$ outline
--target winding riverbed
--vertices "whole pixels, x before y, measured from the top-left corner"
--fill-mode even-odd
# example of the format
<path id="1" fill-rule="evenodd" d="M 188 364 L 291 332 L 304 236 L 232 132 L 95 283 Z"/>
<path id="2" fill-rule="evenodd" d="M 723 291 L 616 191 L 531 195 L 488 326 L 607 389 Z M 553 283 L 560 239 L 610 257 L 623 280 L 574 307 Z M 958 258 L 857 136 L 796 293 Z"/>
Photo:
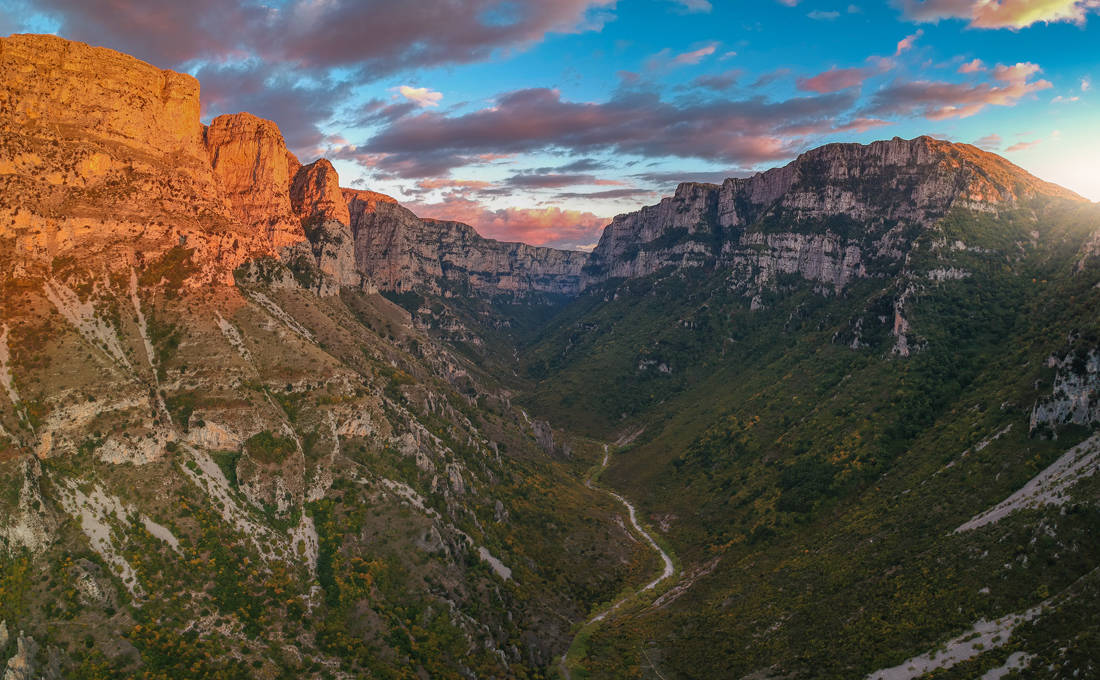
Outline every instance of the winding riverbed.
<path id="1" fill-rule="evenodd" d="M 637 522 L 635 506 L 617 493 L 601 487 L 600 489 L 614 498 L 627 509 L 630 522 L 637 533 L 641 535 L 648 545 L 659 554 L 663 562 L 663 570 L 661 574 L 644 586 L 628 594 L 593 616 L 586 621 L 582 630 L 605 619 L 638 595 L 654 589 L 661 583 L 675 574 L 675 566 L 669 554 L 658 544 L 650 533 Z M 608 467 L 610 456 L 609 446 L 604 444 L 604 454 L 600 468 L 589 475 L 585 482 L 586 487 L 595 489 L 594 479 Z M 561 668 L 565 679 L 571 677 L 566 658 L 568 654 L 568 650 L 561 656 Z"/>

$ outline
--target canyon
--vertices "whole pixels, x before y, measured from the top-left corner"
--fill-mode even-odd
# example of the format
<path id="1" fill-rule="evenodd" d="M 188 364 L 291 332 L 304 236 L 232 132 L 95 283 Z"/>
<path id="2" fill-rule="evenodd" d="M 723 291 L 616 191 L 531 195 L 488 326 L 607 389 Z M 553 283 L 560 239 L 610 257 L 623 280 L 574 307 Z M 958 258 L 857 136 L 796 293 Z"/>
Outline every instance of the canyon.
<path id="1" fill-rule="evenodd" d="M 110 50 L 49 36 L 0 37 L 0 659 L 9 677 L 741 677 L 915 677 L 920 670 L 974 677 L 997 669 L 1091 673 L 1100 496 L 1095 468 L 1099 406 L 1100 213 L 1095 205 L 977 147 L 925 137 L 813 148 L 782 167 L 716 184 L 686 182 L 658 203 L 612 219 L 591 254 L 486 239 L 462 222 L 420 218 L 390 195 L 342 185 L 332 161 L 293 155 L 276 123 L 242 112 L 202 123 L 199 81 Z"/>

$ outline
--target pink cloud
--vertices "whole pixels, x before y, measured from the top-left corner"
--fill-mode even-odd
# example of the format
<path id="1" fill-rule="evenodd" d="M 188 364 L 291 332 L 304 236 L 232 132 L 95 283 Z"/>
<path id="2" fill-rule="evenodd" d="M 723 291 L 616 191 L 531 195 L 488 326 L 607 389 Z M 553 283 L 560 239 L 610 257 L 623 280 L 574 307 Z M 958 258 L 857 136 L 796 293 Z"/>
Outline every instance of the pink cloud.
<path id="1" fill-rule="evenodd" d="M 417 184 L 418 188 L 425 190 L 445 189 L 454 190 L 479 190 L 486 189 L 492 186 L 491 182 L 475 180 L 457 180 L 442 178 L 421 179 Z"/>
<path id="2" fill-rule="evenodd" d="M 987 69 L 982 60 L 976 58 L 971 61 L 963 64 L 959 67 L 958 72 L 961 73 L 968 74 L 980 72 L 987 70 Z"/>
<path id="3" fill-rule="evenodd" d="M 411 203 L 407 204 L 419 217 L 463 222 L 474 227 L 482 236 L 505 241 L 518 241 L 531 244 L 575 248 L 596 242 L 603 228 L 610 220 L 586 211 L 564 210 L 556 206 L 540 208 L 514 208 L 492 209 L 476 201 L 451 195 L 438 203 Z"/>
<path id="4" fill-rule="evenodd" d="M 464 165 L 481 153 L 523 153 L 555 148 L 581 154 L 599 150 L 649 157 L 703 158 L 737 167 L 788 158 L 808 134 L 831 132 L 840 116 L 855 104 L 856 95 L 849 91 L 772 101 L 762 99 L 667 102 L 653 93 L 622 93 L 603 103 L 564 101 L 557 90 L 536 88 L 505 93 L 490 107 L 458 116 L 428 111 L 395 120 L 353 151 L 353 155 L 374 161 L 377 167 L 407 177 L 434 177 L 446 175 L 446 169 Z"/>
<path id="5" fill-rule="evenodd" d="M 714 53 L 716 49 L 716 45 L 713 44 L 688 52 L 680 54 L 673 59 L 672 63 L 676 65 L 684 65 L 697 64 L 705 57 Z"/>
<path id="6" fill-rule="evenodd" d="M 858 86 L 874 73 L 872 70 L 864 68 L 832 68 L 809 78 L 803 77 L 797 79 L 797 86 L 800 90 L 817 92 L 823 94 L 839 91 Z"/>
<path id="7" fill-rule="evenodd" d="M 911 49 L 915 43 L 923 34 L 923 30 L 919 30 L 915 33 L 907 36 L 897 43 L 895 57 Z"/>
<path id="8" fill-rule="evenodd" d="M 1070 22 L 1080 24 L 1084 23 L 1088 14 L 1100 7 L 1100 1 L 1096 0 L 903 0 L 902 6 L 906 16 L 914 21 L 931 22 L 952 18 L 968 20 L 970 27 L 992 29 L 1006 28 L 1019 29 L 1038 23 Z"/>
<path id="9" fill-rule="evenodd" d="M 424 87 L 416 88 L 407 85 L 403 85 L 397 88 L 398 92 L 409 101 L 413 102 L 422 107 L 436 107 L 443 97 L 442 93 L 430 90 Z"/>
<path id="10" fill-rule="evenodd" d="M 996 134 L 989 134 L 979 139 L 974 142 L 975 145 L 984 149 L 995 151 L 1000 149 L 1003 143 L 1002 138 Z"/>
<path id="11" fill-rule="evenodd" d="M 1034 141 L 1020 142 L 1009 147 L 1005 150 L 1007 153 L 1027 150 L 1040 144 L 1042 140 L 1032 140 Z"/>
<path id="12" fill-rule="evenodd" d="M 861 117 L 852 120 L 836 127 L 833 131 L 838 132 L 854 131 L 862 133 L 872 129 L 891 125 L 894 123 L 882 119 Z"/>
<path id="13" fill-rule="evenodd" d="M 938 120 L 973 116 L 988 106 L 1012 106 L 1025 97 L 1050 88 L 1052 84 L 1046 80 L 1029 80 L 1041 71 L 1038 65 L 1031 63 L 1018 63 L 1014 65 L 996 65 L 991 74 L 994 83 L 954 83 L 935 81 L 905 81 L 897 80 L 875 93 L 866 112 L 873 114 L 917 114 L 932 120 Z"/>

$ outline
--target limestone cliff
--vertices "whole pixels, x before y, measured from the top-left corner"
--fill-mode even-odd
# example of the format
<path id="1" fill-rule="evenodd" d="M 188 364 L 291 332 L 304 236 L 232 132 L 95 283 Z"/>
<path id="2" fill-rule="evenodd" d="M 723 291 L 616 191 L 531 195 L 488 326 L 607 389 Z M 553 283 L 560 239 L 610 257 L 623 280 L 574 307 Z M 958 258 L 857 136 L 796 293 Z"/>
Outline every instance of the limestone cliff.
<path id="1" fill-rule="evenodd" d="M 292 179 L 291 168 L 298 166 L 297 160 L 288 152 L 277 124 L 246 113 L 238 113 L 216 117 L 206 131 L 205 138 L 210 164 L 222 194 L 228 201 L 236 217 L 249 228 L 263 233 L 276 249 L 289 246 L 305 240 L 300 221 L 291 209 L 290 192 Z"/>
<path id="2" fill-rule="evenodd" d="M 484 295 L 525 296 L 528 292 L 572 296 L 582 291 L 581 271 L 589 256 L 585 253 L 496 241 L 482 237 L 470 226 L 457 222 L 421 219 L 389 197 L 378 193 L 345 189 L 355 241 L 355 259 L 360 272 L 369 277 L 381 288 L 400 292 L 414 289 L 440 294 L 467 292 Z"/>
<path id="3" fill-rule="evenodd" d="M 221 278 L 248 255 L 265 251 L 266 245 L 240 229 L 217 190 L 203 143 L 203 130 L 199 118 L 199 84 L 193 77 L 164 70 L 115 52 L 53 37 L 19 35 L 0 39 L 0 175 L 0 237 L 8 241 L 3 257 L 7 268 L 16 275 L 46 275 L 56 258 L 77 257 L 89 264 L 98 262 L 113 270 L 141 263 L 186 240 L 196 251 L 197 279 Z"/>
<path id="4" fill-rule="evenodd" d="M 338 175 L 328 160 L 321 159 L 297 170 L 290 191 L 290 198 L 293 211 L 299 219 L 310 247 L 311 255 L 317 268 L 324 275 L 324 283 L 333 292 L 341 286 L 360 286 L 363 278 L 357 271 L 354 250 L 354 238 L 350 228 L 350 218 L 347 204 L 340 189 Z"/>
<path id="5" fill-rule="evenodd" d="M 116 272 L 167 258 L 182 265 L 182 285 L 201 286 L 210 281 L 232 284 L 234 270 L 259 256 L 277 256 L 293 264 L 307 261 L 311 275 L 302 281 L 318 292 L 331 294 L 343 286 L 361 286 L 374 278 L 393 289 L 443 290 L 518 295 L 528 292 L 578 294 L 585 255 L 481 239 L 468 225 L 421 221 L 391 199 L 365 192 L 342 192 L 335 168 L 325 159 L 303 166 L 288 149 L 276 123 L 245 113 L 219 116 L 206 128 L 200 123 L 199 84 L 193 77 L 160 69 L 123 54 L 51 36 L 19 35 L 0 39 L 0 214 L 0 237 L 11 241 L 0 257 L 8 270 L 41 279 L 56 275 L 54 263 L 80 260 Z M 173 248 L 185 248 L 186 254 L 169 254 Z"/>
<path id="6" fill-rule="evenodd" d="M 586 270 L 586 284 L 611 278 L 644 276 L 667 266 L 709 266 L 734 268 L 737 282 L 751 288 L 772 280 L 777 273 L 792 273 L 839 290 L 855 277 L 865 276 L 871 262 L 899 262 L 912 235 L 957 207 L 986 212 L 1017 205 L 1022 200 L 1041 197 L 1081 200 L 1069 191 L 1037 179 L 1002 158 L 971 146 L 922 137 L 911 140 L 896 139 L 869 144 L 831 144 L 804 153 L 790 164 L 743 179 L 727 179 L 722 185 L 682 183 L 673 196 L 633 213 L 617 216 L 605 230 Z"/>

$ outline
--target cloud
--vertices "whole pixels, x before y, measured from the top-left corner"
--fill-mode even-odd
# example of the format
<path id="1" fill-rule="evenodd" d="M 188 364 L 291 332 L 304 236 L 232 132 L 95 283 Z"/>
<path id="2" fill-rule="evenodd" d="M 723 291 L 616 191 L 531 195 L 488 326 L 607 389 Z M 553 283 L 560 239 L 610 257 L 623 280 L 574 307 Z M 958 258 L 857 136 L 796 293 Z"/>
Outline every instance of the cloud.
<path id="1" fill-rule="evenodd" d="M 1030 63 L 1019 63 L 1011 66 L 998 65 L 993 69 L 992 78 L 995 83 L 954 83 L 934 81 L 905 81 L 898 79 L 874 94 L 864 113 L 879 115 L 905 115 L 916 114 L 932 120 L 969 117 L 989 106 L 1012 106 L 1024 97 L 1052 87 L 1048 80 L 1029 80 L 1041 70 L 1037 65 Z"/>
<path id="2" fill-rule="evenodd" d="M 671 0 L 672 3 L 678 6 L 678 10 L 685 13 L 708 13 L 712 11 L 713 7 L 709 0 Z"/>
<path id="3" fill-rule="evenodd" d="M 646 72 L 658 72 L 678 67 L 698 64 L 705 58 L 715 53 L 718 43 L 711 43 L 697 49 L 674 55 L 671 49 L 665 48 L 648 58 L 644 65 Z M 630 74 L 632 78 L 622 78 L 624 82 L 631 81 L 636 82 L 639 78 L 637 74 Z M 629 72 L 619 72 L 623 75 Z"/>
<path id="4" fill-rule="evenodd" d="M 440 189 L 464 191 L 469 190 L 478 191 L 490 188 L 492 184 L 491 182 L 476 180 L 460 180 L 441 178 L 423 179 L 417 183 L 417 187 L 424 191 L 428 191 Z"/>
<path id="5" fill-rule="evenodd" d="M 903 53 L 911 49 L 915 43 L 923 34 L 923 30 L 919 30 L 912 34 L 907 36 L 898 42 L 894 56 L 899 56 Z"/>
<path id="6" fill-rule="evenodd" d="M 436 107 L 443 97 L 442 93 L 430 90 L 423 87 L 419 88 L 415 88 L 405 85 L 403 85 L 397 88 L 398 92 L 404 97 L 422 107 Z"/>
<path id="7" fill-rule="evenodd" d="M 618 180 L 600 179 L 591 174 L 573 173 L 552 173 L 524 172 L 512 176 L 504 180 L 504 184 L 511 187 L 525 189 L 558 188 L 581 185 L 600 186 L 624 186 L 623 182 Z"/>
<path id="8" fill-rule="evenodd" d="M 741 69 L 732 69 L 716 74 L 712 74 L 702 75 L 695 78 L 690 82 L 691 87 L 707 89 L 719 92 L 727 90 L 734 86 L 743 72 Z"/>
<path id="9" fill-rule="evenodd" d="M 1022 151 L 1032 148 L 1040 144 L 1042 140 L 1032 140 L 1034 141 L 1020 142 L 1015 144 L 1007 148 L 1004 152 L 1008 153 Z"/>
<path id="10" fill-rule="evenodd" d="M 875 128 L 892 125 L 893 122 L 875 118 L 858 117 L 837 126 L 831 131 L 836 132 L 841 132 L 854 131 L 862 133 Z"/>
<path id="11" fill-rule="evenodd" d="M 1080 86 L 1080 90 L 1083 92 L 1088 92 L 1091 88 L 1091 79 L 1086 76 L 1081 79 Z"/>
<path id="12" fill-rule="evenodd" d="M 1039 23 L 1070 22 L 1080 24 L 1085 23 L 1088 14 L 1100 7 L 1100 1 L 1096 0 L 902 0 L 901 4 L 905 17 L 918 22 L 936 22 L 943 19 L 963 19 L 969 21 L 969 27 L 991 29 L 1020 29 Z"/>
<path id="13" fill-rule="evenodd" d="M 512 208 L 492 209 L 477 201 L 462 197 L 450 196 L 437 203 L 423 203 L 411 202 L 406 205 L 420 217 L 463 222 L 472 226 L 482 235 L 489 238 L 574 249 L 597 241 L 603 228 L 610 220 L 586 211 L 566 210 L 556 206 L 540 208 Z"/>
<path id="14" fill-rule="evenodd" d="M 555 198 L 560 200 L 571 199 L 598 200 L 611 200 L 634 199 L 659 196 L 658 192 L 649 189 L 631 188 L 617 189 L 593 192 L 561 192 L 555 195 Z"/>
<path id="15" fill-rule="evenodd" d="M 249 55 L 268 61 L 290 61 L 304 67 L 333 66 L 358 67 L 360 78 L 376 79 L 409 67 L 483 61 L 499 48 L 520 48 L 536 43 L 549 33 L 572 33 L 600 28 L 617 0 L 451 0 L 445 3 L 330 0 L 291 0 L 278 6 L 222 0 L 193 0 L 184 4 L 175 0 L 38 0 L 39 10 L 57 17 L 63 35 L 123 50 L 162 66 L 176 65 L 193 60 L 220 60 Z"/>
<path id="16" fill-rule="evenodd" d="M 824 20 L 829 21 L 837 19 L 841 14 L 837 11 L 827 11 L 815 10 L 808 13 L 808 17 L 814 20 Z"/>
<path id="17" fill-rule="evenodd" d="M 1051 103 L 1072 103 L 1080 101 L 1080 97 L 1076 96 L 1064 97 L 1066 96 L 1058 95 L 1051 100 Z"/>
<path id="18" fill-rule="evenodd" d="M 754 90 L 765 87 L 792 73 L 789 68 L 783 67 L 772 71 L 762 74 L 751 84 L 750 88 Z"/>
<path id="19" fill-rule="evenodd" d="M 982 61 L 982 60 L 976 58 L 971 61 L 963 64 L 959 67 L 958 72 L 966 74 L 976 73 L 988 70 Z"/>
<path id="20" fill-rule="evenodd" d="M 210 112 L 247 110 L 278 122 L 293 149 L 302 153 L 322 138 L 321 128 L 331 114 L 346 102 L 351 90 L 332 81 L 334 69 L 339 69 L 340 80 L 362 85 L 409 69 L 483 61 L 503 50 L 518 50 L 534 45 L 552 33 L 576 33 L 601 29 L 618 0 L 458 0 L 396 3 L 385 0 L 286 0 L 277 4 L 235 0 L 34 0 L 34 11 L 51 19 L 61 36 L 123 51 L 161 67 L 196 72 L 202 82 L 204 103 Z M 226 85 L 235 80 L 245 88 L 238 93 Z"/>
<path id="21" fill-rule="evenodd" d="M 697 64 L 705 57 L 714 53 L 716 49 L 716 44 L 711 44 L 706 46 L 689 52 L 683 53 L 675 57 L 672 63 L 676 65 L 684 65 Z"/>
<path id="22" fill-rule="evenodd" d="M 1001 137 L 994 133 L 985 136 L 975 141 L 974 144 L 979 147 L 987 150 L 996 151 L 1002 147 L 1003 141 Z"/>
<path id="23" fill-rule="evenodd" d="M 831 93 L 855 87 L 861 85 L 864 81 L 875 73 L 873 70 L 865 68 L 845 68 L 839 69 L 834 67 L 813 77 L 801 77 L 797 79 L 797 86 L 799 90 L 821 93 Z"/>
<path id="24" fill-rule="evenodd" d="M 729 170 L 725 171 L 686 171 L 664 172 L 651 172 L 634 175 L 634 177 L 654 184 L 665 185 L 673 187 L 683 182 L 694 182 L 720 184 L 727 178 L 744 176 L 749 173 L 739 170 Z"/>
<path id="25" fill-rule="evenodd" d="M 701 158 L 741 166 L 790 157 L 805 135 L 832 131 L 838 117 L 855 103 L 855 95 L 848 92 L 801 97 L 775 102 L 759 97 L 743 100 L 665 101 L 653 93 L 621 93 L 604 103 L 564 101 L 557 90 L 538 88 L 504 93 L 491 107 L 457 116 L 427 111 L 395 120 L 353 151 L 373 162 L 375 167 L 408 176 L 428 158 L 432 176 L 438 176 L 442 165 L 460 166 L 470 158 L 486 153 L 520 153 L 553 150 L 582 154 L 598 151 L 649 157 Z"/>
<path id="26" fill-rule="evenodd" d="M 317 155 L 326 138 L 319 125 L 333 116 L 336 104 L 347 94 L 347 86 L 322 77 L 309 82 L 302 81 L 295 72 L 284 68 L 259 64 L 208 65 L 197 70 L 196 74 L 202 85 L 202 97 L 203 115 L 207 117 L 244 110 L 277 123 L 289 147 L 306 156 Z"/>

